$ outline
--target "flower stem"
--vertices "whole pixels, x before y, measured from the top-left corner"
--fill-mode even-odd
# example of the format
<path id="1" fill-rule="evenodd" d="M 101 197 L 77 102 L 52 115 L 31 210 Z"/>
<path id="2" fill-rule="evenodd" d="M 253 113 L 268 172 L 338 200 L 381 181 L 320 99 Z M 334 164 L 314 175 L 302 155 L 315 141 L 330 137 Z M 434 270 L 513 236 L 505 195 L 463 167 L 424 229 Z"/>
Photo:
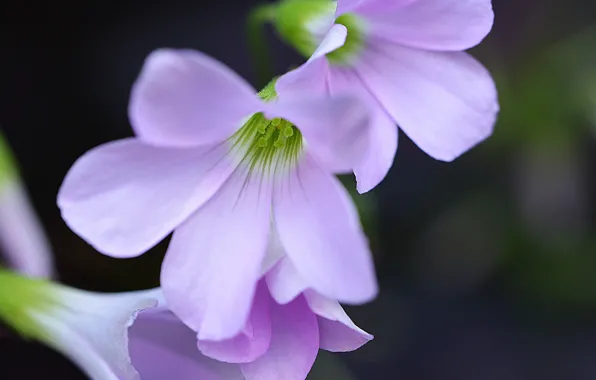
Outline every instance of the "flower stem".
<path id="1" fill-rule="evenodd" d="M 267 83 L 273 74 L 273 69 L 271 63 L 271 58 L 267 46 L 264 30 L 264 24 L 274 20 L 277 4 L 261 4 L 252 10 L 248 16 L 247 25 L 248 44 L 253 65 L 256 73 L 257 87 L 260 87 Z"/>
<path id="2" fill-rule="evenodd" d="M 13 179 L 16 175 L 16 166 L 9 147 L 0 130 L 0 188 L 5 181 Z"/>

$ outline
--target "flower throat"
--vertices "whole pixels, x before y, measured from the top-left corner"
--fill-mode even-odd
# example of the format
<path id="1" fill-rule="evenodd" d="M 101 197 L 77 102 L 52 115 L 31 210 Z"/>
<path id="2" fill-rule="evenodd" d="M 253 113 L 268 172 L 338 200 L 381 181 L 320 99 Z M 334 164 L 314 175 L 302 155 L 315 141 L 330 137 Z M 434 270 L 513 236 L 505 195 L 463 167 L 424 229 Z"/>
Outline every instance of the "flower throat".
<path id="1" fill-rule="evenodd" d="M 294 166 L 297 162 L 303 149 L 303 139 L 299 129 L 287 120 L 279 118 L 267 119 L 263 113 L 256 113 L 230 138 L 232 149 L 241 152 L 241 164 L 246 166 L 251 174 L 256 170 L 261 174 L 266 175 L 274 174 L 279 171 Z M 272 80 L 258 95 L 265 101 L 274 101 L 277 97 L 274 86 L 276 80 Z"/>

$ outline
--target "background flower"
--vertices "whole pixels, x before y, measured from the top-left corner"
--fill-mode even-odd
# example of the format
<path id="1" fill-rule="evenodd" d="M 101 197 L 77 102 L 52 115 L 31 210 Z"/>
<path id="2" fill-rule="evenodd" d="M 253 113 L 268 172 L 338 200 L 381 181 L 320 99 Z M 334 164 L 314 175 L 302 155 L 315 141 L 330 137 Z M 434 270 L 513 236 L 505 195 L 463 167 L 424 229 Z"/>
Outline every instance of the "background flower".
<path id="1" fill-rule="evenodd" d="M 330 24 L 328 33 L 318 39 L 316 35 L 311 39 L 322 41 L 305 64 L 281 78 L 277 85 L 278 91 L 305 92 L 319 91 L 334 96 L 348 90 L 357 91 L 375 110 L 371 129 L 369 154 L 355 170 L 361 192 L 367 191 L 383 179 L 393 162 L 397 145 L 397 132 L 392 124 L 397 123 L 413 142 L 434 158 L 445 161 L 451 161 L 491 135 L 499 108 L 495 86 L 487 70 L 469 55 L 461 52 L 478 44 L 491 30 L 494 17 L 490 0 L 459 1 L 455 0 L 427 0 L 403 1 L 367 0 L 360 1 L 338 0 L 335 26 Z M 300 2 L 280 2 L 279 19 L 275 24 L 282 35 L 293 46 L 303 40 L 302 34 L 310 33 L 307 19 L 302 24 L 303 29 L 289 34 L 278 27 L 298 15 L 291 6 Z"/>
<path id="2" fill-rule="evenodd" d="M 24 185 L 19 177 L 16 163 L 8 145 L 0 133 L 0 249 L 9 265 L 30 276 L 43 277 L 51 277 L 54 273 L 52 251 L 42 226 L 38 220 Z"/>

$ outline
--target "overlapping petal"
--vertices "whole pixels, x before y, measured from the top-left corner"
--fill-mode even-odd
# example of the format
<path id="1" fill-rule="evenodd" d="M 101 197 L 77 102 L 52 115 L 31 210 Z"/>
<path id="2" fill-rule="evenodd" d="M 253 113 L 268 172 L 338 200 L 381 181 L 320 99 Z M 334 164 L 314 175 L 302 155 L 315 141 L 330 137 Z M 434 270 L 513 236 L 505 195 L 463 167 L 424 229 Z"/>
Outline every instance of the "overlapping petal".
<path id="1" fill-rule="evenodd" d="M 285 304 L 291 301 L 300 295 L 305 290 L 308 288 L 308 284 L 300 275 L 288 257 L 284 257 L 267 273 L 266 278 L 267 284 L 272 297 L 278 304 Z"/>
<path id="2" fill-rule="evenodd" d="M 339 166 L 352 168 L 360 162 L 366 153 L 368 147 L 369 125 L 369 115 L 368 110 L 364 103 L 354 96 L 339 96 L 334 98 L 297 96 L 282 98 L 272 104 L 268 112 L 275 116 L 284 118 L 295 124 L 304 137 L 306 149 L 320 163 L 326 168 L 334 168 Z"/>
<path id="3" fill-rule="evenodd" d="M 129 116 L 136 134 L 143 140 L 159 146 L 171 146 L 184 147 L 211 144 L 223 141 L 241 126 L 243 119 L 258 111 L 261 103 L 257 99 L 255 90 L 229 68 L 216 60 L 199 52 L 191 50 L 161 49 L 155 51 L 147 58 L 140 75 L 133 87 L 129 107 Z"/>
<path id="4" fill-rule="evenodd" d="M 168 310 L 164 309 L 157 312 L 149 311 L 141 312 L 129 330 L 130 341 L 129 348 L 132 363 L 139 373 L 142 380 L 161 380 L 165 379 L 188 380 L 245 380 L 238 366 L 224 363 L 211 359 L 203 355 L 198 351 L 196 343 L 196 333 L 187 327 Z"/>
<path id="5" fill-rule="evenodd" d="M 347 35 L 347 30 L 345 26 L 336 24 L 329 30 L 324 39 L 313 54 L 306 63 L 299 68 L 288 72 L 277 79 L 275 86 L 279 97 L 283 99 L 287 97 L 295 97 L 297 93 L 306 96 L 320 96 L 327 95 L 329 91 L 327 80 L 327 75 L 328 65 L 326 60 L 324 59 L 325 55 L 339 48 L 344 45 Z"/>
<path id="6" fill-rule="evenodd" d="M 308 305 L 303 297 L 299 297 L 285 305 L 277 305 L 271 308 L 272 338 L 270 347 L 266 353 L 255 361 L 240 366 L 246 380 L 304 380 L 312 367 L 318 352 L 319 346 L 318 341 L 319 337 L 317 321 L 315 316 L 310 310 Z"/>
<path id="7" fill-rule="evenodd" d="M 271 202 L 270 187 L 261 185 L 262 178 L 256 176 L 249 178 L 241 171 L 236 171 L 217 194 L 175 231 L 162 267 L 161 282 L 170 309 L 180 317 L 189 327 L 198 332 L 199 339 L 219 340 L 232 338 L 242 330 L 248 317 L 256 285 L 261 273 L 261 266 L 265 255 L 270 225 L 270 206 Z"/>
<path id="8" fill-rule="evenodd" d="M 198 340 L 198 347 L 203 354 L 219 361 L 230 363 L 246 363 L 254 361 L 261 356 L 268 350 L 271 340 L 271 326 L 269 305 L 270 299 L 267 288 L 264 282 L 260 282 L 257 288 L 249 317 L 244 328 L 239 334 L 232 338 L 221 341 L 216 341 Z"/>
<path id="9" fill-rule="evenodd" d="M 367 151 L 362 160 L 355 166 L 354 171 L 357 181 L 357 189 L 360 193 L 364 193 L 376 187 L 384 178 L 393 164 L 397 149 L 398 141 L 398 131 L 395 123 L 368 89 L 356 70 L 348 67 L 342 68 L 336 67 L 329 71 L 328 80 L 331 96 L 337 96 L 347 91 L 357 92 L 361 100 L 366 102 L 370 110 L 371 115 Z"/>
<path id="10" fill-rule="evenodd" d="M 328 64 L 327 60 L 322 57 L 317 59 L 311 59 L 298 68 L 287 73 L 278 78 L 275 85 L 276 91 L 281 98 L 285 98 L 287 93 L 290 96 L 295 96 L 295 94 L 310 94 L 310 96 L 320 96 L 327 95 L 329 91 L 327 78 Z"/>
<path id="11" fill-rule="evenodd" d="M 313 161 L 306 158 L 291 176 L 276 187 L 273 200 L 273 214 L 280 238 L 288 256 L 300 275 L 312 288 L 325 295 L 343 302 L 360 303 L 371 300 L 376 294 L 377 288 L 372 260 L 367 241 L 361 229 L 357 212 L 344 188 L 337 179 L 325 172 Z"/>
<path id="12" fill-rule="evenodd" d="M 58 203 L 64 219 L 71 229 L 102 253 L 117 257 L 132 257 L 143 253 L 161 240 L 216 192 L 232 171 L 231 163 L 225 156 L 227 150 L 225 146 L 185 149 L 161 148 L 145 144 L 135 139 L 125 139 L 100 146 L 86 153 L 75 163 L 68 173 L 58 194 Z"/>
<path id="13" fill-rule="evenodd" d="M 311 310 L 318 316 L 319 336 L 319 348 L 334 352 L 346 352 L 356 350 L 369 341 L 373 339 L 373 336 L 356 326 L 345 312 L 338 302 L 323 296 L 312 290 L 307 290 L 304 294 Z"/>

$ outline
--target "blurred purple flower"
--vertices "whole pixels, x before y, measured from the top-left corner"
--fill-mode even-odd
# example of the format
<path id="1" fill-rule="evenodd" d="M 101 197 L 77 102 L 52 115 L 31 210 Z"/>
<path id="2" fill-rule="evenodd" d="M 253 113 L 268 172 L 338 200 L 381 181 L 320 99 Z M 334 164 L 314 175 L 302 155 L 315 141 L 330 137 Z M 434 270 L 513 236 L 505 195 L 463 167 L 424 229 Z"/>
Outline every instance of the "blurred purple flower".
<path id="1" fill-rule="evenodd" d="M 276 85 L 279 95 L 283 97 L 285 93 L 327 93 L 335 96 L 349 90 L 355 91 L 374 108 L 368 155 L 355 169 L 359 192 L 365 192 L 380 182 L 392 165 L 397 146 L 397 131 L 395 123 L 423 150 L 435 159 L 451 161 L 490 135 L 492 131 L 499 108 L 494 82 L 485 68 L 469 55 L 461 51 L 477 45 L 491 31 L 494 16 L 490 0 L 338 0 L 335 22 L 327 17 L 327 11 L 302 24 L 303 31 L 299 33 L 294 29 L 284 37 L 301 51 L 309 51 L 304 41 L 322 41 L 310 59 L 300 67 L 280 78 Z M 328 28 L 322 28 L 319 23 L 328 19 Z M 289 10 L 286 17 L 300 17 Z"/>
<path id="2" fill-rule="evenodd" d="M 248 317 L 257 281 L 277 261 L 266 255 L 268 243 L 277 238 L 284 254 L 308 287 L 330 298 L 349 303 L 362 303 L 373 298 L 377 291 L 372 259 L 353 202 L 332 172 L 350 170 L 365 152 L 368 134 L 366 106 L 350 97 L 293 96 L 290 92 L 278 99 L 270 86 L 259 94 L 268 101 L 261 101 L 250 86 L 222 64 L 200 53 L 187 50 L 159 50 L 150 55 L 133 89 L 129 112 L 137 137 L 109 143 L 93 149 L 78 160 L 67 175 L 58 196 L 63 218 L 72 229 L 101 252 L 119 258 L 139 256 L 175 229 L 162 269 L 162 285 L 169 307 L 203 339 L 222 340 L 238 335 Z"/>
<path id="3" fill-rule="evenodd" d="M 33 208 L 24 185 L 19 177 L 15 163 L 9 148 L 0 133 L 0 247 L 9 265 L 28 276 L 37 277 L 52 277 L 54 273 L 52 251 L 48 240 Z"/>
<path id="4" fill-rule="evenodd" d="M 46 278 L 54 276 L 52 249 L 32 206 L 24 186 L 18 179 L 0 185 L 0 244 L 9 264 L 17 270 L 29 276 Z"/>

